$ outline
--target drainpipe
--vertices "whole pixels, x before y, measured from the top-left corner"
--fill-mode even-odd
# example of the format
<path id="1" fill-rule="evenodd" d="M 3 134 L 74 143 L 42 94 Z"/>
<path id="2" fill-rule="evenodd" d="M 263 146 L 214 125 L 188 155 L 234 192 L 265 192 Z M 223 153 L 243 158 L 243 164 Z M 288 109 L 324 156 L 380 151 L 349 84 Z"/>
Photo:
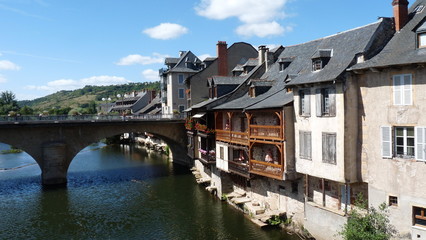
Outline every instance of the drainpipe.
<path id="1" fill-rule="evenodd" d="M 345 216 L 347 216 L 348 210 L 348 200 L 350 203 L 350 199 L 348 199 L 348 189 L 349 191 L 348 187 L 348 183 L 345 183 L 345 196 L 346 194 L 345 198 L 346 202 L 345 200 L 345 212 L 344 210 Z"/>

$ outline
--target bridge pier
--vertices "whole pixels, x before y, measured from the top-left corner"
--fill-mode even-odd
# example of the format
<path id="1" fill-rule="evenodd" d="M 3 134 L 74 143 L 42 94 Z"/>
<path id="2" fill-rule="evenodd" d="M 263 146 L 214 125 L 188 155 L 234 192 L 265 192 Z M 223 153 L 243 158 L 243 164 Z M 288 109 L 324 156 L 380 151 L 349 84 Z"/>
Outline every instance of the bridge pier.
<path id="1" fill-rule="evenodd" d="M 68 161 L 66 159 L 67 148 L 66 143 L 56 142 L 54 143 L 49 143 L 42 146 L 43 157 L 42 158 L 42 166 L 41 168 L 42 172 L 41 177 L 42 175 L 42 185 L 59 185 L 67 183 L 67 172 L 69 165 Z"/>

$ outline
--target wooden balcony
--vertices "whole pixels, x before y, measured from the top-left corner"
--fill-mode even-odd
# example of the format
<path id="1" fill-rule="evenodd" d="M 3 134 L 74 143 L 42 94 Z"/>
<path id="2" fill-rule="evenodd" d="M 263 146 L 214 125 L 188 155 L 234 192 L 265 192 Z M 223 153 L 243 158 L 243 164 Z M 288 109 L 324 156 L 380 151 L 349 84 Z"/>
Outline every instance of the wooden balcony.
<path id="1" fill-rule="evenodd" d="M 244 163 L 240 161 L 239 161 L 232 160 L 228 161 L 228 170 L 231 172 L 247 178 L 250 178 L 249 167 L 248 163 Z"/>
<path id="2" fill-rule="evenodd" d="M 199 156 L 200 161 L 206 164 L 214 164 L 216 162 L 216 158 L 215 154 L 211 154 L 207 152 L 208 153 L 200 152 Z"/>
<path id="3" fill-rule="evenodd" d="M 265 125 L 250 125 L 250 138 L 255 138 L 273 140 L 283 140 L 283 134 L 282 127 L 279 125 L 275 126 Z"/>
<path id="4" fill-rule="evenodd" d="M 280 180 L 283 180 L 283 165 L 276 164 L 263 161 L 254 160 L 250 160 L 250 173 L 254 173 L 255 174 L 264 176 Z"/>
<path id="5" fill-rule="evenodd" d="M 234 131 L 216 129 L 215 131 L 216 133 L 216 140 L 225 142 L 237 144 L 242 145 L 249 145 L 248 137 L 248 133 L 244 132 L 232 132 Z"/>

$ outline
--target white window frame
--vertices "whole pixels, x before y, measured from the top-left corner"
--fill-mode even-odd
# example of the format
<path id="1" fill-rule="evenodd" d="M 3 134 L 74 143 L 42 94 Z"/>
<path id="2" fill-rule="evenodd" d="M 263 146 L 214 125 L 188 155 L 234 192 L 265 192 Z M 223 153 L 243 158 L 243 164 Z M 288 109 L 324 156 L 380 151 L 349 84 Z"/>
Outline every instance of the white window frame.
<path id="1" fill-rule="evenodd" d="M 416 145 L 415 142 L 415 132 L 414 127 L 399 126 L 395 126 L 394 129 L 395 134 L 394 135 L 395 146 L 394 149 L 395 156 L 399 158 L 414 158 L 415 156 Z M 408 136 L 407 132 L 408 128 L 412 128 L 413 130 L 413 136 Z M 398 154 L 397 149 L 398 147 L 402 147 L 403 149 L 403 154 Z M 401 138 L 402 137 L 403 141 L 402 145 L 398 145 L 397 140 L 397 138 Z M 413 138 L 413 146 L 409 146 L 408 143 L 408 139 L 410 139 Z M 413 148 L 413 155 L 408 155 L 408 150 L 409 148 Z M 397 134 L 397 129 L 402 129 L 402 136 L 399 136 Z"/>
<path id="2" fill-rule="evenodd" d="M 418 33 L 418 48 L 426 48 L 426 32 L 420 32 L 422 33 Z"/>
<path id="3" fill-rule="evenodd" d="M 392 131 L 399 127 L 403 128 L 407 128 L 407 126 L 381 126 L 381 154 L 383 158 L 391 158 L 396 157 L 401 158 L 401 156 L 396 156 L 396 138 L 396 134 L 392 134 Z M 426 126 L 418 126 L 414 128 L 414 156 L 402 156 L 402 158 L 414 159 L 426 162 Z M 406 138 L 405 140 L 404 144 L 406 144 Z"/>
<path id="4" fill-rule="evenodd" d="M 178 98 L 181 99 L 185 99 L 185 89 L 183 88 L 179 88 L 178 91 Z M 182 98 L 180 92 L 182 91 Z"/>
<path id="5" fill-rule="evenodd" d="M 399 74 L 397 75 L 393 75 L 393 99 L 394 105 L 412 105 L 412 95 L 413 97 L 412 88 L 412 74 Z"/>

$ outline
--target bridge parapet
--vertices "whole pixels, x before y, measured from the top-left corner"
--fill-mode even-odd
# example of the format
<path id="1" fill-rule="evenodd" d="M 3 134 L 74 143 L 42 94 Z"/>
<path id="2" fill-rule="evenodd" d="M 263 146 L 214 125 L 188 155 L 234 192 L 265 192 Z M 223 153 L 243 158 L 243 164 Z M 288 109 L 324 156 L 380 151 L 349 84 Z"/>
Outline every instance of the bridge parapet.
<path id="1" fill-rule="evenodd" d="M 0 124 L 6 124 L 24 122 L 55 122 L 84 121 L 90 122 L 103 121 L 124 121 L 133 120 L 138 121 L 167 120 L 184 120 L 184 114 L 146 114 L 142 115 L 131 115 L 127 116 L 113 115 L 36 115 L 14 116 L 0 116 Z"/>

